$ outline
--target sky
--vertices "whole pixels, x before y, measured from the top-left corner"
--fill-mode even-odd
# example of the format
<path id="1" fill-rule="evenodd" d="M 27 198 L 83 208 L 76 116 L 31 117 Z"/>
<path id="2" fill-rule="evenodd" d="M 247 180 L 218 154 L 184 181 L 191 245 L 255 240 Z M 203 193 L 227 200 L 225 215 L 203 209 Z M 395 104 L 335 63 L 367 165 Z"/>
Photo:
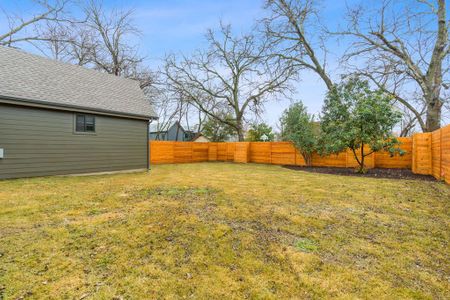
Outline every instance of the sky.
<path id="1" fill-rule="evenodd" d="M 157 65 L 166 53 L 182 53 L 188 55 L 197 49 L 205 46 L 204 36 L 207 29 L 218 27 L 221 20 L 224 24 L 232 24 L 235 33 L 246 33 L 252 30 L 256 22 L 265 16 L 267 12 L 264 9 L 264 1 L 258 0 L 176 0 L 162 1 L 158 0 L 142 1 L 126 1 L 127 5 L 136 7 L 136 13 L 135 18 L 137 26 L 142 30 L 142 51 L 148 58 L 151 64 Z M 326 90 L 325 86 L 316 75 L 310 72 L 303 72 L 300 81 L 295 83 L 296 92 L 293 99 L 303 101 L 311 113 L 316 114 L 320 112 Z M 288 107 L 291 100 L 281 98 L 266 104 L 262 119 L 275 128 L 284 109 Z M 338 15 L 342 13 L 346 6 L 346 1 L 324 1 L 322 14 L 328 19 L 328 25 L 335 26 L 339 19 Z M 111 6 L 124 4 L 120 1 L 108 1 Z M 337 66 L 337 61 L 330 61 L 330 67 Z"/>
<path id="2" fill-rule="evenodd" d="M 235 33 L 247 33 L 253 29 L 255 22 L 265 16 L 266 12 L 263 7 L 264 0 L 127 0 L 103 0 L 104 8 L 134 9 L 134 23 L 141 33 L 136 42 L 139 46 L 139 52 L 146 57 L 146 63 L 154 69 L 161 65 L 162 58 L 169 53 L 188 55 L 199 48 L 205 48 L 206 44 L 204 36 L 207 29 L 214 29 L 218 27 L 220 22 L 232 24 Z M 302 101 L 308 108 L 309 112 L 317 115 L 321 110 L 326 91 L 326 87 L 316 74 L 309 72 L 302 72 L 299 81 L 295 83 L 296 92 L 293 98 Z M 320 6 L 320 13 L 323 24 L 329 28 L 337 28 L 342 23 L 346 8 L 362 0 L 322 0 Z M 338 58 L 346 48 L 345 42 L 338 40 L 330 40 L 327 44 L 329 53 L 327 57 L 329 73 L 338 80 L 340 71 Z M 262 119 L 276 129 L 281 114 L 289 105 L 291 100 L 280 97 L 277 101 L 266 104 Z M 0 0 L 0 7 L 9 11 L 16 11 L 23 15 L 34 11 L 30 0 Z M 6 22 L 0 19 L 0 31 Z M 28 51 L 34 51 L 31 47 Z M 370 2 L 375 0 L 365 0 Z"/>

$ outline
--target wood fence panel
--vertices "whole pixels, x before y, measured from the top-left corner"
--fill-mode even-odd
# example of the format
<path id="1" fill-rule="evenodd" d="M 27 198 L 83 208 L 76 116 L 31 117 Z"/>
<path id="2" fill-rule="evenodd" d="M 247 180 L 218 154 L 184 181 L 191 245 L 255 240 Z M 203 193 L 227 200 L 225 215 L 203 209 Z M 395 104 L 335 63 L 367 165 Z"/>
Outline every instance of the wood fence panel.
<path id="1" fill-rule="evenodd" d="M 431 133 L 418 133 L 413 136 L 414 152 L 413 167 L 413 172 L 417 174 L 429 175 L 432 173 L 431 140 Z"/>
<path id="2" fill-rule="evenodd" d="M 300 152 L 296 149 L 295 158 L 295 165 L 300 166 L 306 166 L 306 163 L 303 157 Z"/>
<path id="3" fill-rule="evenodd" d="M 272 143 L 271 152 L 271 158 L 272 164 L 283 165 L 295 165 L 296 163 L 296 152 L 295 148 L 292 143 L 288 142 L 274 142 Z"/>
<path id="4" fill-rule="evenodd" d="M 227 143 L 217 143 L 217 160 L 220 161 L 227 161 L 227 150 L 228 148 Z"/>
<path id="5" fill-rule="evenodd" d="M 234 156 L 236 147 L 236 143 L 225 143 L 227 147 L 227 154 L 226 161 L 234 161 Z"/>
<path id="6" fill-rule="evenodd" d="M 250 145 L 250 162 L 259 163 L 271 164 L 271 155 L 272 143 L 270 142 L 251 142 Z"/>
<path id="7" fill-rule="evenodd" d="M 192 161 L 195 162 L 202 162 L 209 161 L 209 147 L 208 143 L 200 142 L 195 142 L 193 143 L 192 144 Z"/>
<path id="8" fill-rule="evenodd" d="M 329 155 L 327 156 L 320 156 L 319 154 L 315 153 L 313 155 L 312 160 L 312 164 L 313 166 L 322 167 L 346 167 L 347 162 L 347 156 L 346 152 L 341 152 L 343 153 Z"/>
<path id="9" fill-rule="evenodd" d="M 217 143 L 209 143 L 208 152 L 208 161 L 216 161 L 218 160 L 217 155 L 218 150 L 216 149 L 218 148 Z"/>
<path id="10" fill-rule="evenodd" d="M 174 163 L 188 163 L 193 161 L 192 159 L 193 153 L 192 152 L 193 143 L 189 142 L 174 142 L 174 160 L 173 158 Z"/>
<path id="11" fill-rule="evenodd" d="M 152 141 L 150 144 L 150 160 L 152 164 L 174 163 L 174 142 L 160 141 Z"/>
<path id="12" fill-rule="evenodd" d="M 235 144 L 234 161 L 234 162 L 243 163 L 248 163 L 249 161 L 249 156 L 250 150 L 249 152 L 250 144 L 249 142 L 240 142 Z"/>
<path id="13" fill-rule="evenodd" d="M 380 168 L 404 168 L 411 169 L 412 165 L 413 152 L 412 145 L 412 137 L 399 137 L 398 139 L 400 142 L 400 148 L 407 153 L 401 156 L 397 154 L 393 156 L 387 151 L 382 151 L 375 153 L 375 167 Z"/>
<path id="14" fill-rule="evenodd" d="M 445 182 L 450 184 L 450 125 L 441 129 L 441 174 L 445 181 Z"/>
<path id="15" fill-rule="evenodd" d="M 432 175 L 437 179 L 441 179 L 442 177 L 441 150 L 441 138 L 442 132 L 441 130 L 437 130 L 431 133 L 431 150 L 432 164 L 432 168 L 431 175 Z"/>

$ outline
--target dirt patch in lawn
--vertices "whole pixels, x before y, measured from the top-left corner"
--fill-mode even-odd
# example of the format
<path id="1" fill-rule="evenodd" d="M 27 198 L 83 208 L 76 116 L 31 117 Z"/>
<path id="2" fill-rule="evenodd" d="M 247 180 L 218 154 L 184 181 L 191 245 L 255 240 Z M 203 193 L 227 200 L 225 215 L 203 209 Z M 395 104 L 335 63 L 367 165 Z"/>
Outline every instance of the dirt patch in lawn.
<path id="1" fill-rule="evenodd" d="M 414 180 L 435 181 L 435 178 L 429 175 L 414 174 L 411 170 L 407 169 L 403 169 L 379 168 L 369 169 L 367 173 L 363 174 L 357 173 L 354 169 L 350 168 L 328 167 L 315 167 L 295 166 L 291 166 L 287 165 L 282 167 L 284 167 L 288 169 L 308 172 L 315 173 L 329 174 L 349 176 L 367 177 L 376 178 L 403 179 Z"/>

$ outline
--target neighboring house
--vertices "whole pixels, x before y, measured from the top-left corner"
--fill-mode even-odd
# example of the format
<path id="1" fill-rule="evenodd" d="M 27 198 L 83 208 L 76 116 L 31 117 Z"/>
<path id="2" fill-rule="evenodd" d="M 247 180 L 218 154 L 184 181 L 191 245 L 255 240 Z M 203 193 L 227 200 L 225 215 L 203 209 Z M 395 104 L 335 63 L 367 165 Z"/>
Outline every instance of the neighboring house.
<path id="1" fill-rule="evenodd" d="M 228 137 L 225 139 L 225 142 L 239 142 L 239 137 L 237 135 L 233 135 Z"/>
<path id="2" fill-rule="evenodd" d="M 22 177 L 138 169 L 147 169 L 149 165 L 148 136 L 148 120 L 157 118 L 150 104 L 145 98 L 137 82 L 77 66 L 66 64 L 23 52 L 12 48 L 0 47 L 0 179 Z"/>
<path id="3" fill-rule="evenodd" d="M 192 140 L 192 142 L 210 142 L 210 140 L 202 134 L 200 133 L 196 134 Z"/>
<path id="4" fill-rule="evenodd" d="M 149 138 L 150 140 L 173 141 L 191 141 L 196 134 L 193 131 L 185 130 L 179 122 L 177 121 L 168 128 L 170 129 L 163 131 L 156 131 L 156 129 L 152 127 L 150 128 L 154 129 L 149 132 Z"/>

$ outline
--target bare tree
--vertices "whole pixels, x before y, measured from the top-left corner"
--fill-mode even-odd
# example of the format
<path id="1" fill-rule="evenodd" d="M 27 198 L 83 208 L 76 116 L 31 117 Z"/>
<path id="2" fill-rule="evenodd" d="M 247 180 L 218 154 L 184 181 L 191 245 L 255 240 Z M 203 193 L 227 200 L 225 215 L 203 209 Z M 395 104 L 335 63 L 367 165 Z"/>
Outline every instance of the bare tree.
<path id="1" fill-rule="evenodd" d="M 37 50 L 38 50 L 44 55 L 56 60 L 67 62 L 71 62 L 72 58 L 69 52 L 70 45 L 72 42 L 73 36 L 69 33 L 71 32 L 68 26 L 61 24 L 50 22 L 44 22 L 47 24 L 40 27 L 42 31 L 40 35 L 43 39 L 39 41 L 29 41 L 29 43 L 33 44 Z"/>
<path id="2" fill-rule="evenodd" d="M 403 105 L 402 110 L 402 119 L 400 123 L 400 131 L 399 136 L 401 137 L 405 137 L 410 136 L 414 133 L 416 132 L 417 116 L 405 107 Z M 425 107 L 424 106 L 421 112 L 421 115 L 423 115 L 425 111 Z"/>
<path id="3" fill-rule="evenodd" d="M 269 55 L 270 45 L 267 39 L 249 35 L 238 37 L 233 37 L 230 26 L 221 25 L 220 32 L 209 30 L 206 37 L 209 47 L 207 51 L 198 51 L 191 57 L 184 57 L 178 60 L 172 55 L 166 58 L 165 72 L 172 90 L 176 91 L 183 97 L 183 101 L 190 103 L 210 117 L 230 126 L 236 130 L 240 140 L 244 140 L 244 123 L 246 114 L 250 111 L 257 114 L 261 112 L 264 103 L 270 99 L 286 92 L 290 89 L 289 81 L 296 74 L 290 63 L 274 59 Z M 223 119 L 223 111 L 232 111 L 235 120 Z"/>
<path id="4" fill-rule="evenodd" d="M 348 27 L 337 34 L 351 37 L 354 41 L 343 58 L 353 72 L 368 78 L 375 84 L 389 93 L 412 113 L 424 132 L 432 131 L 440 127 L 442 107 L 448 98 L 443 97 L 443 89 L 448 89 L 449 53 L 450 53 L 448 29 L 449 23 L 446 17 L 446 5 L 445 0 L 417 0 L 415 4 L 399 3 L 399 1 L 385 0 L 380 2 L 380 7 L 374 10 L 368 7 L 360 6 L 349 9 L 348 16 Z M 422 114 L 422 105 L 416 106 L 414 94 L 420 94 L 425 106 L 425 114 Z"/>
<path id="5" fill-rule="evenodd" d="M 151 102 L 154 109 L 158 116 L 158 120 L 151 124 L 150 130 L 157 133 L 154 139 L 159 140 L 163 138 L 161 132 L 168 130 L 171 125 L 177 120 L 185 115 L 185 103 L 182 103 L 177 96 L 170 92 L 167 86 L 167 82 L 162 73 L 154 73 L 153 83 L 142 88 L 147 99 Z"/>
<path id="6" fill-rule="evenodd" d="M 53 1 L 49 0 L 35 0 L 34 2 L 40 7 L 40 11 L 28 18 L 25 18 L 19 15 L 11 13 L 7 13 L 4 11 L 6 19 L 8 22 L 9 29 L 6 33 L 0 34 L 0 45 L 5 46 L 11 46 L 21 42 L 49 41 L 49 36 L 42 36 L 41 27 L 46 26 L 51 23 L 53 27 L 60 23 L 73 22 L 73 19 L 69 18 L 65 10 L 70 0 L 57 0 Z"/>
<path id="7" fill-rule="evenodd" d="M 66 56 L 70 57 L 71 63 L 81 66 L 92 67 L 92 68 L 96 67 L 93 55 L 97 52 L 96 50 L 99 46 L 99 41 L 97 40 L 95 32 L 84 24 L 80 24 L 77 26 L 73 26 L 69 29 L 72 34 L 69 42 L 67 44 L 69 45 L 65 48 L 66 52 Z"/>
<path id="8" fill-rule="evenodd" d="M 266 35 L 270 38 L 272 43 L 278 48 L 276 53 L 279 57 L 290 61 L 298 68 L 311 70 L 317 74 L 325 84 L 328 90 L 331 90 L 334 84 L 327 70 L 327 48 L 325 45 L 325 30 L 320 25 L 320 19 L 318 15 L 317 1 L 313 0 L 266 0 L 266 9 L 270 11 L 270 15 L 263 20 L 264 27 Z"/>
<path id="9" fill-rule="evenodd" d="M 130 43 L 129 38 L 139 34 L 138 29 L 132 24 L 132 10 L 123 11 L 121 10 L 113 10 L 107 14 L 103 9 L 101 5 L 93 1 L 91 1 L 89 6 L 85 9 L 87 21 L 86 25 L 95 36 L 97 41 L 96 46 L 92 50 L 91 56 L 97 68 L 114 75 L 119 76 L 126 74 L 135 74 L 137 66 L 143 61 L 143 57 L 140 57 L 137 52 L 137 47 Z"/>

